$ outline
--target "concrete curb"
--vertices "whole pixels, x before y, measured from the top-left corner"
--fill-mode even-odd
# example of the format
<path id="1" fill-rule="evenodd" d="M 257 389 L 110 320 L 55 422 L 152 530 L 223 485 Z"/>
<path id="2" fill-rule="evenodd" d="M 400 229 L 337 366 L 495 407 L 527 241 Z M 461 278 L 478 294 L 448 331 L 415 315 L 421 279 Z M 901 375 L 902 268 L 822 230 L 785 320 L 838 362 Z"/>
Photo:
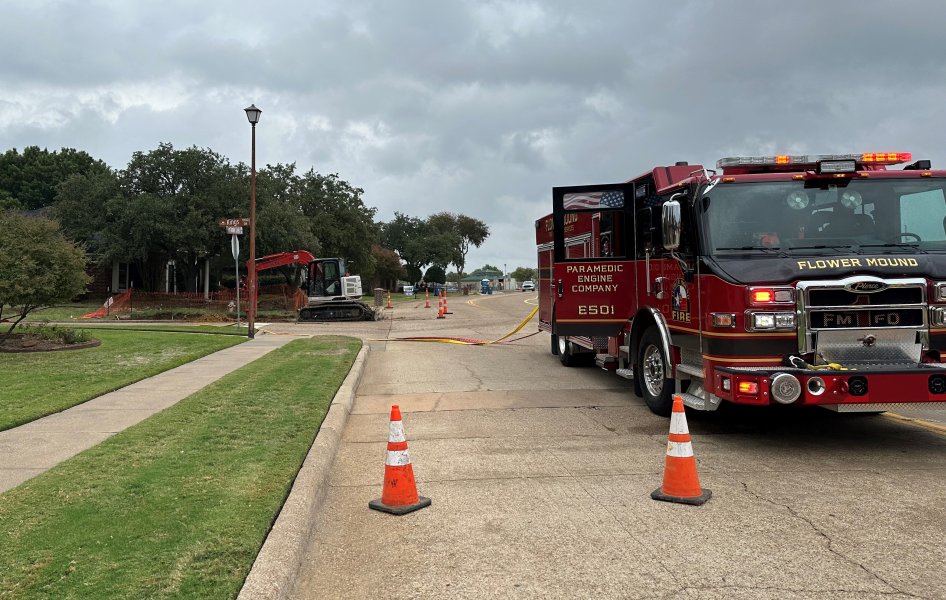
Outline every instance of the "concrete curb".
<path id="1" fill-rule="evenodd" d="M 314 521 L 323 501 L 335 456 L 351 409 L 357 387 L 364 369 L 369 346 L 364 345 L 356 358 L 348 375 L 337 392 L 315 439 L 298 474 L 288 497 L 262 547 L 238 596 L 238 600 L 283 600 L 291 592 Z"/>

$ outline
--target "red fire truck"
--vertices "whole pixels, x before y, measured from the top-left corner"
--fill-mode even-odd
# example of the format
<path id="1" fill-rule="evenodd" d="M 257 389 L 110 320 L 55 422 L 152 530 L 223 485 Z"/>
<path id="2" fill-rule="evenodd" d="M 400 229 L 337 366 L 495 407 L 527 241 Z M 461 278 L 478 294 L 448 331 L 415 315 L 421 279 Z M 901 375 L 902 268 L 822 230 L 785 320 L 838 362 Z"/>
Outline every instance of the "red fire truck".
<path id="1" fill-rule="evenodd" d="M 946 403 L 946 171 L 932 171 L 929 160 L 912 161 L 910 153 L 867 153 L 836 155 L 733 157 L 719 160 L 716 172 L 685 163 L 657 167 L 628 182 L 553 188 L 553 213 L 536 221 L 539 273 L 540 329 L 551 332 L 551 351 L 568 367 L 587 360 L 630 380 L 653 412 L 669 416 L 674 392 L 691 408 L 714 411 L 724 400 L 736 403 L 816 405 L 842 412 L 878 412 L 915 403 Z"/>

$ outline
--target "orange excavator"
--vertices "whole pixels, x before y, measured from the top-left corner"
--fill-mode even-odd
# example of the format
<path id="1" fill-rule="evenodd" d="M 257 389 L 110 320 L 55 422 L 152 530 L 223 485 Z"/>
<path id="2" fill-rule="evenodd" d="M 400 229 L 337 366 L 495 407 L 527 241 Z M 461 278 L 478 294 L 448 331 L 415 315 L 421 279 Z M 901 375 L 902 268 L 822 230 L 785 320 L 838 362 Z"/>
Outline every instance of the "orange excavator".
<path id="1" fill-rule="evenodd" d="M 360 276 L 348 275 L 344 258 L 315 258 L 309 251 L 299 250 L 269 255 L 256 259 L 255 267 L 257 274 L 261 271 L 291 264 L 302 264 L 306 266 L 301 288 L 305 291 L 308 299 L 307 305 L 299 310 L 299 321 L 326 322 L 376 320 L 380 313 L 360 300 L 363 296 Z M 253 268 L 247 260 L 247 268 Z"/>

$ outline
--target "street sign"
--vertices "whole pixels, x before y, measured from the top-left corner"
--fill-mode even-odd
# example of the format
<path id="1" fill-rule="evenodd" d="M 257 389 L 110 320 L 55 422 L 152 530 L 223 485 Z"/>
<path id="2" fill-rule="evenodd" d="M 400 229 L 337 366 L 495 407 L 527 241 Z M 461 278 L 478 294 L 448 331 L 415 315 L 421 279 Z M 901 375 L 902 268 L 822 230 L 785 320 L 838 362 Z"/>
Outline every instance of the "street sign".
<path id="1" fill-rule="evenodd" d="M 250 218 L 223 218 L 218 221 L 218 225 L 223 228 L 230 227 L 241 227 L 250 225 Z"/>
<path id="2" fill-rule="evenodd" d="M 232 255 L 235 261 L 238 261 L 239 257 L 240 247 L 239 238 L 237 234 L 233 234 L 231 238 L 231 247 Z"/>
<path id="3" fill-rule="evenodd" d="M 243 233 L 243 227 L 239 227 L 229 226 L 226 229 L 228 234 L 237 235 L 239 235 Z"/>

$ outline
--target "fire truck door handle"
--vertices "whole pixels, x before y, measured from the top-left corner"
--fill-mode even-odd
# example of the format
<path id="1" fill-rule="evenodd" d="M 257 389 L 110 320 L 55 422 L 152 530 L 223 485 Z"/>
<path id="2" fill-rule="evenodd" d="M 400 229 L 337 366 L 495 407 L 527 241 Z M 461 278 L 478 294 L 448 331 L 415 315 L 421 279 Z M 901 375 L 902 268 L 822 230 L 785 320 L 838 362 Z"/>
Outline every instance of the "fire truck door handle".
<path id="1" fill-rule="evenodd" d="M 564 291 L 564 287 L 563 282 L 560 278 L 557 282 L 557 293 L 560 299 L 563 295 Z"/>
<path id="2" fill-rule="evenodd" d="M 663 299 L 666 294 L 664 286 L 665 281 L 667 281 L 667 277 L 657 277 L 654 281 L 654 286 L 655 294 L 654 294 L 657 299 Z"/>
<path id="3" fill-rule="evenodd" d="M 646 291 L 647 295 L 650 295 L 652 291 L 651 287 L 650 268 L 650 250 L 648 247 L 645 251 L 645 273 Z"/>

